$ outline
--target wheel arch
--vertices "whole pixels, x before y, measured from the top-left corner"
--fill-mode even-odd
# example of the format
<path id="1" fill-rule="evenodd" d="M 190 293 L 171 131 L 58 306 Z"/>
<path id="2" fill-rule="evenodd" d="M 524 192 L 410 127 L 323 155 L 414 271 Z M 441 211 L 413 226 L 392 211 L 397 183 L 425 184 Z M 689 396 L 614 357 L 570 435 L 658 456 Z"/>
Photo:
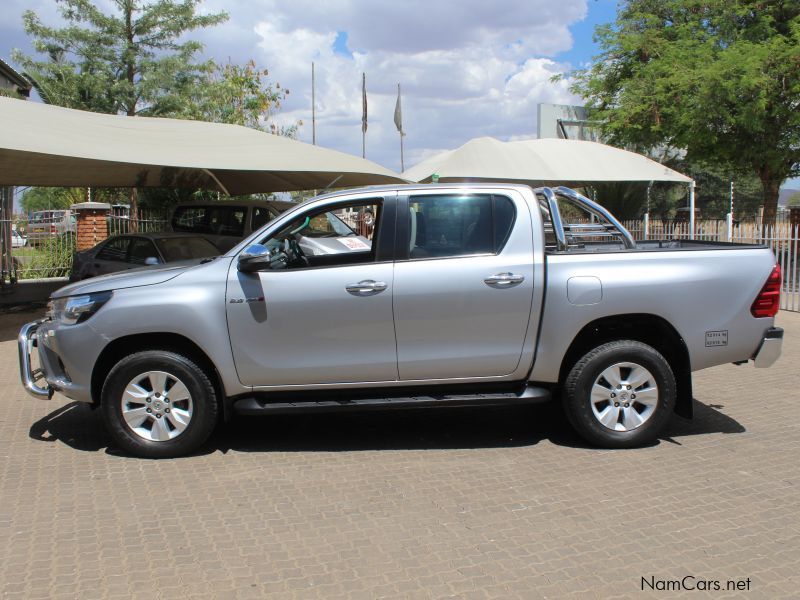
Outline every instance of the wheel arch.
<path id="1" fill-rule="evenodd" d="M 107 344 L 100 354 L 92 371 L 91 382 L 92 405 L 99 406 L 103 384 L 112 368 L 123 358 L 134 353 L 147 350 L 156 350 L 171 351 L 191 359 L 204 370 L 214 386 L 223 414 L 223 418 L 227 418 L 227 412 L 224 389 L 219 372 L 212 360 L 208 356 L 194 341 L 180 334 L 169 332 L 158 332 L 125 336 L 113 340 Z"/>
<path id="2" fill-rule="evenodd" d="M 597 319 L 584 326 L 572 341 L 562 361 L 559 376 L 559 385 L 563 385 L 570 371 L 577 361 L 593 348 L 610 341 L 629 339 L 647 344 L 663 355 L 672 368 L 676 381 L 676 400 L 675 413 L 687 418 L 692 418 L 692 383 L 690 357 L 686 343 L 674 327 L 662 317 L 645 313 L 634 313 L 609 316 Z"/>

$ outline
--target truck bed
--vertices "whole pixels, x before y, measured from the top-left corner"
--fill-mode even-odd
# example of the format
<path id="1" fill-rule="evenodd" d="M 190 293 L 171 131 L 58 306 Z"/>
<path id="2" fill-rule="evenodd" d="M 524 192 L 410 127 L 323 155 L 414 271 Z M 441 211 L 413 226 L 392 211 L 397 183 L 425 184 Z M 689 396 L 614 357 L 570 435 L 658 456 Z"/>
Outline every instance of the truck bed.
<path id="1" fill-rule="evenodd" d="M 726 250 L 766 248 L 763 244 L 754 244 L 700 240 L 645 240 L 636 242 L 636 247 L 631 249 L 626 248 L 622 242 L 606 240 L 599 242 L 592 242 L 588 241 L 570 245 L 566 251 L 558 251 L 555 244 L 547 245 L 547 252 L 555 254 L 599 253 L 620 252 L 632 253 L 637 252 L 690 251 L 709 250 Z"/>

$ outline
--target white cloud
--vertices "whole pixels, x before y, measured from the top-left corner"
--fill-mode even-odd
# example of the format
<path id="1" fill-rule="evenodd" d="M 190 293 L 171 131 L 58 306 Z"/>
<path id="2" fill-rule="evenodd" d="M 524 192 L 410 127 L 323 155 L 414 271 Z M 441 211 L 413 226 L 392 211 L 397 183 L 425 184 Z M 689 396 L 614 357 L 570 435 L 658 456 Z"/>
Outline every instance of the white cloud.
<path id="1" fill-rule="evenodd" d="M 536 136 L 536 107 L 539 102 L 567 103 L 577 101 L 568 90 L 567 82 L 551 83 L 550 78 L 566 68 L 547 56 L 572 46 L 567 25 L 584 16 L 586 8 L 584 0 L 509 2 L 486 3 L 469 0 L 461 3 L 412 1 L 390 5 L 359 0 L 332 1 L 321 4 L 296 0 L 286 7 L 270 2 L 261 2 L 270 18 L 259 21 L 254 28 L 260 39 L 257 60 L 270 68 L 271 74 L 292 92 L 278 121 L 304 120 L 300 139 L 311 140 L 310 62 L 315 61 L 317 80 L 317 140 L 320 144 L 356 154 L 361 152 L 361 72 L 367 75 L 369 126 L 367 137 L 367 157 L 399 170 L 399 139 L 392 119 L 398 81 L 403 86 L 403 110 L 407 167 L 434 151 L 456 147 L 474 136 L 491 135 L 502 139 Z M 338 31 L 347 33 L 351 56 L 333 50 Z M 235 8 L 229 9 L 233 18 L 237 19 Z"/>

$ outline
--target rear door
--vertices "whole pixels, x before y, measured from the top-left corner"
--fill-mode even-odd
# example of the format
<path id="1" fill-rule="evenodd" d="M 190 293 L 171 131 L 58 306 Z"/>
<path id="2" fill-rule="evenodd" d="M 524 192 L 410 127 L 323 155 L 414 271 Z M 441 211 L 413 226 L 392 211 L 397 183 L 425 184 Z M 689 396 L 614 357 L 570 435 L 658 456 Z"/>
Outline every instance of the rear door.
<path id="1" fill-rule="evenodd" d="M 398 243 L 394 279 L 394 311 L 400 381 L 517 376 L 532 307 L 534 271 L 531 219 L 527 203 L 515 194 L 469 193 L 451 190 L 416 194 L 398 202 Z"/>

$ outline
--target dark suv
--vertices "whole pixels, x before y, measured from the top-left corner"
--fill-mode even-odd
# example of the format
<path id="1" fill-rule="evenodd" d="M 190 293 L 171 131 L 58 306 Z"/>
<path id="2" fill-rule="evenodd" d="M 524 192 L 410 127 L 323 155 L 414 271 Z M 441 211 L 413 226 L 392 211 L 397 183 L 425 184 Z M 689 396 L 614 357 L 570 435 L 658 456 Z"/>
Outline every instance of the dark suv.
<path id="1" fill-rule="evenodd" d="M 296 205 L 295 203 L 282 201 L 266 201 L 250 200 L 248 201 L 229 201 L 182 204 L 175 207 L 170 223 L 172 231 L 200 235 L 215 245 L 224 254 L 243 239 L 277 216 Z"/>

